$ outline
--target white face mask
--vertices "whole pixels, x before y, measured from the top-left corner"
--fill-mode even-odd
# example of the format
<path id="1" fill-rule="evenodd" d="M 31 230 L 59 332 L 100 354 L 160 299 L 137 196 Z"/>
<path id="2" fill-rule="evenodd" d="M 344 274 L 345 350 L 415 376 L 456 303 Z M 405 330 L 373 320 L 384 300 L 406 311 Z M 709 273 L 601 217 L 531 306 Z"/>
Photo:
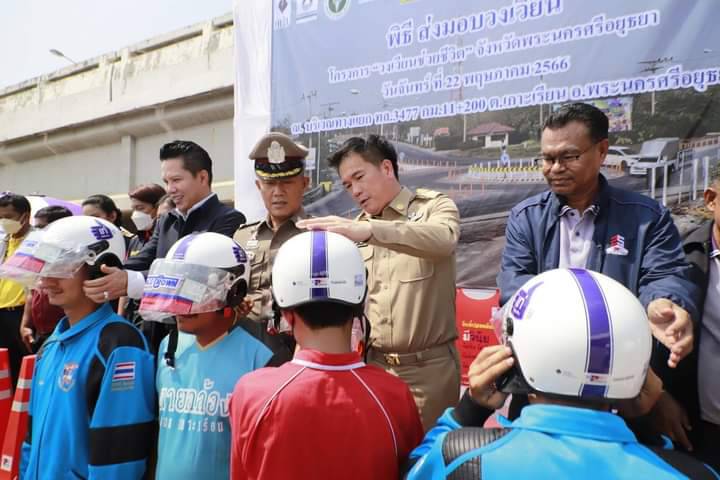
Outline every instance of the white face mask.
<path id="1" fill-rule="evenodd" d="M 136 227 L 140 231 L 146 231 L 151 229 L 154 221 L 151 215 L 147 214 L 147 213 L 135 210 L 131 215 L 131 219 Z"/>
<path id="2" fill-rule="evenodd" d="M 12 219 L 0 219 L 0 231 L 4 231 L 6 234 L 13 235 L 21 230 L 22 224 L 20 221 Z"/>

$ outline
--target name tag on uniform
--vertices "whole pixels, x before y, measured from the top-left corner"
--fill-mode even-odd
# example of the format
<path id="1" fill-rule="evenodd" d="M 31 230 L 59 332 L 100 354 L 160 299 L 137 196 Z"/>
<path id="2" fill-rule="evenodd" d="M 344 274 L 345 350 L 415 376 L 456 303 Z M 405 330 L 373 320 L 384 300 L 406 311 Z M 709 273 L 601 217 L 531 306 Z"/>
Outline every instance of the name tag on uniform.
<path id="1" fill-rule="evenodd" d="M 257 239 L 251 239 L 247 241 L 246 249 L 255 249 L 257 248 L 259 243 Z"/>

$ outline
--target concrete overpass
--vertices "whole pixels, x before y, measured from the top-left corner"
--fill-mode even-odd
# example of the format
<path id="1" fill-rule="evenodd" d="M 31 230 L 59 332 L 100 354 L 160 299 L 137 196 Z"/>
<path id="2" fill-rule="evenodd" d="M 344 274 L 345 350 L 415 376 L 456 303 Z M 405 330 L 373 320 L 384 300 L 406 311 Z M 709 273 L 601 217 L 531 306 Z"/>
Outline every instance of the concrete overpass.
<path id="1" fill-rule="evenodd" d="M 160 146 L 171 139 L 187 139 L 195 141 L 208 150 L 214 162 L 215 189 L 224 201 L 233 198 L 233 136 L 234 32 L 232 15 L 228 14 L 210 21 L 186 27 L 0 90 L 0 190 L 11 190 L 22 194 L 38 193 L 70 200 L 79 200 L 95 193 L 111 194 L 121 208 L 129 208 L 127 192 L 137 185 L 150 182 L 160 183 L 158 153 Z"/>

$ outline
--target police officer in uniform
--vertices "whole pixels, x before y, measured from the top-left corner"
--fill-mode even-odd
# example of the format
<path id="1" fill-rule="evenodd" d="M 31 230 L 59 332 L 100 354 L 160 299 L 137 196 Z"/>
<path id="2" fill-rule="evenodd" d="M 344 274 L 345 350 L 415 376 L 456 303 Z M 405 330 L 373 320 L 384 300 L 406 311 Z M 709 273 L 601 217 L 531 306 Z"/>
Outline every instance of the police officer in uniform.
<path id="1" fill-rule="evenodd" d="M 248 157 L 255 163 L 256 185 L 261 195 L 268 214 L 263 221 L 242 225 L 233 237 L 247 252 L 251 266 L 248 296 L 252 306 L 250 312 L 240 322 L 243 327 L 265 343 L 274 353 L 279 364 L 291 359 L 294 351 L 294 340 L 285 334 L 271 335 L 267 332 L 268 320 L 272 318 L 271 271 L 277 251 L 284 242 L 303 231 L 295 225 L 298 221 L 307 217 L 302 206 L 304 192 L 310 180 L 304 175 L 304 160 L 309 152 L 305 147 L 296 143 L 287 135 L 277 132 L 272 132 L 260 138 Z"/>
<path id="2" fill-rule="evenodd" d="M 444 194 L 426 189 L 410 190 L 399 183 L 396 151 L 390 142 L 376 135 L 370 135 L 367 140 L 358 137 L 350 138 L 330 159 L 330 165 L 336 168 L 344 186 L 363 211 L 356 221 L 334 216 L 305 220 L 298 225 L 304 228 L 321 229 L 339 233 L 359 243 L 369 275 L 366 313 L 371 325 L 368 361 L 402 378 L 409 386 L 417 404 L 425 429 L 431 427 L 446 408 L 454 406 L 459 399 L 460 377 L 459 356 L 454 344 L 457 337 L 455 322 L 455 249 L 460 235 L 459 214 L 455 203 Z"/>

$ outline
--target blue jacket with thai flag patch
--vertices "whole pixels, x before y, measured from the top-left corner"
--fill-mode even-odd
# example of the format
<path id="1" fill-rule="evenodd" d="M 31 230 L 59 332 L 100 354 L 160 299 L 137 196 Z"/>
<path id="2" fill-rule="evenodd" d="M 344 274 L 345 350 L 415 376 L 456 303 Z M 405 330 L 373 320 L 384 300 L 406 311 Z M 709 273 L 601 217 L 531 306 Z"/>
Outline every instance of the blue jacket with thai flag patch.
<path id="1" fill-rule="evenodd" d="M 33 377 L 29 409 L 28 435 L 22 449 L 20 478 L 29 480 L 86 479 L 130 480 L 142 478 L 151 449 L 155 424 L 154 358 L 148 349 L 145 339 L 135 327 L 113 312 L 109 304 L 105 304 L 71 327 L 66 316 L 62 319 L 39 353 Z"/>
<path id="2" fill-rule="evenodd" d="M 445 412 L 434 428 L 429 431 L 421 445 L 411 453 L 410 461 L 415 463 L 406 478 L 410 480 L 436 480 L 450 478 L 467 480 L 530 479 L 651 479 L 656 480 L 679 479 L 710 480 L 720 478 L 712 469 L 688 456 L 672 450 L 652 449 L 640 444 L 621 418 L 611 413 L 587 409 L 553 405 L 532 405 L 524 408 L 520 417 L 503 429 L 463 428 L 450 408 Z"/>

